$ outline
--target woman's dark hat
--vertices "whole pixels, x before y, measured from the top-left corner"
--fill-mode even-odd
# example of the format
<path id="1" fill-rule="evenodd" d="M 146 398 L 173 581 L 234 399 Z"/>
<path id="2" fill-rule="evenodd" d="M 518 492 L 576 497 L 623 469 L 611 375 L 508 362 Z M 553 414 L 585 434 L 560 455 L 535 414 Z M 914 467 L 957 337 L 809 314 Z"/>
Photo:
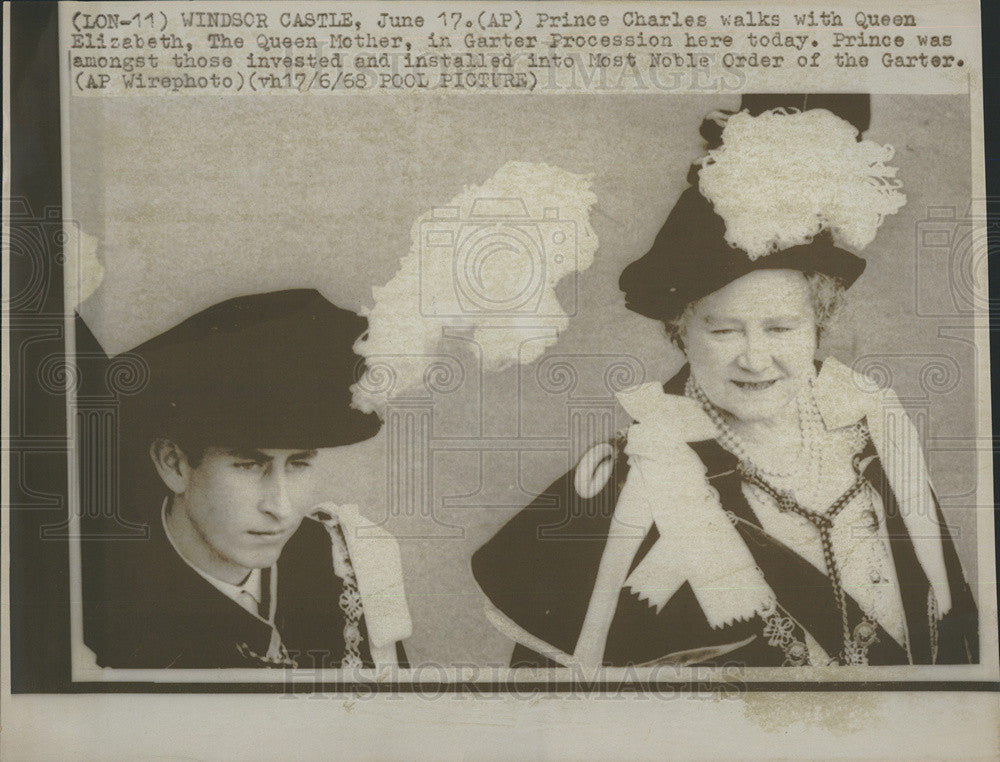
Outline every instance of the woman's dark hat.
<path id="1" fill-rule="evenodd" d="M 161 435 L 204 446 L 250 447 L 261 449 L 309 449 L 347 445 L 370 439 L 382 425 L 377 415 L 363 413 L 352 407 L 351 387 L 364 371 L 362 359 L 352 351 L 354 343 L 367 329 L 367 319 L 333 305 L 315 290 L 301 289 L 242 296 L 212 306 L 130 351 L 129 355 L 145 365 L 150 383 L 136 395 L 123 399 L 121 414 L 123 439 L 145 450 L 151 440 Z"/>
<path id="2" fill-rule="evenodd" d="M 787 249 L 753 260 L 744 252 L 729 245 L 725 239 L 725 224 L 697 188 L 689 187 L 681 195 L 658 234 L 649 252 L 625 268 L 619 280 L 619 287 L 624 292 L 627 308 L 641 315 L 659 320 L 670 320 L 679 316 L 689 304 L 720 289 L 743 276 L 760 269 L 785 269 L 823 273 L 836 277 L 846 286 L 852 285 L 866 268 L 865 260 L 833 244 L 832 236 L 826 230 L 816 236 L 811 243 Z"/>
<path id="3" fill-rule="evenodd" d="M 852 285 L 866 268 L 864 259 L 836 245 L 829 231 L 824 230 L 806 243 L 754 258 L 726 241 L 726 223 L 698 188 L 699 165 L 695 164 L 687 177 L 693 186 L 683 191 L 647 253 L 626 267 L 618 281 L 629 309 L 644 316 L 659 320 L 673 320 L 690 304 L 756 269 L 790 269 L 827 274 L 840 280 L 846 288 Z M 790 95 L 744 95 L 740 109 L 754 116 L 778 108 L 799 110 L 824 108 L 853 125 L 859 132 L 867 128 L 870 118 L 870 97 L 866 95 L 836 95 L 816 96 Z M 723 120 L 708 118 L 700 130 L 711 150 L 722 144 Z"/>

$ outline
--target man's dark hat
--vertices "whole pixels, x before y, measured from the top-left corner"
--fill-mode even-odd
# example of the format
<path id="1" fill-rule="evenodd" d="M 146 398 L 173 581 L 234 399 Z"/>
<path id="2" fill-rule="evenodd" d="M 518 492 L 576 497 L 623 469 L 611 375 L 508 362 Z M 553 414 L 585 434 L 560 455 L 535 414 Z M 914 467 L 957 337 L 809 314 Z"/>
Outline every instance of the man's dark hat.
<path id="1" fill-rule="evenodd" d="M 865 260 L 835 245 L 829 231 L 823 231 L 810 242 L 754 259 L 725 240 L 725 222 L 698 189 L 698 164 L 687 175 L 692 186 L 683 191 L 647 253 L 626 267 L 618 283 L 625 295 L 627 308 L 644 316 L 659 320 L 670 320 L 679 316 L 687 305 L 721 288 L 752 271 L 763 269 L 789 269 L 827 274 L 838 279 L 849 288 L 865 270 Z M 740 108 L 755 116 L 774 108 L 802 109 L 825 108 L 863 131 L 870 122 L 870 95 L 834 95 L 756 94 L 743 96 Z M 722 124 L 716 119 L 706 119 L 701 130 L 710 150 L 721 145 Z"/>
<path id="2" fill-rule="evenodd" d="M 333 305 L 312 288 L 242 296 L 214 305 L 132 350 L 129 355 L 148 366 L 149 385 L 139 393 L 122 401 L 123 438 L 139 446 L 161 435 L 204 446 L 250 447 L 272 449 L 309 449 L 353 444 L 373 437 L 382 425 L 378 416 L 353 409 L 350 387 L 364 370 L 362 359 L 353 352 L 353 344 L 367 329 L 367 319 Z"/>

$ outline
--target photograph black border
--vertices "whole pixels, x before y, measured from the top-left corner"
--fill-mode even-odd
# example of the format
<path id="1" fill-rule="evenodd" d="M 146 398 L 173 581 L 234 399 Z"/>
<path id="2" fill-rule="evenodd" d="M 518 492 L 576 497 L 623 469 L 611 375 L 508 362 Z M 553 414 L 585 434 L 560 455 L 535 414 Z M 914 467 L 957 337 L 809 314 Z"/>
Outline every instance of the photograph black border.
<path id="1" fill-rule="evenodd" d="M 739 682 L 584 682 L 507 680 L 500 682 L 436 682 L 378 683 L 285 681 L 281 682 L 73 682 L 71 671 L 69 542 L 45 537 L 44 529 L 65 523 L 68 507 L 67 399 L 41 384 L 41 357 L 29 347 L 60 346 L 64 361 L 66 344 L 61 251 L 53 245 L 42 259 L 10 268 L 9 293 L 20 295 L 5 317 L 10 365 L 10 435 L 4 453 L 10 464 L 9 538 L 1 552 L 10 551 L 10 682 L 12 694 L 67 693 L 417 693 L 426 694 L 515 692 L 520 695 L 573 692 L 598 693 L 688 692 L 692 693 L 872 691 L 1000 691 L 1000 681 L 919 681 L 811 682 L 795 681 Z M 10 196 L 13 203 L 10 230 L 12 239 L 41 220 L 62 219 L 58 8 L 55 2 L 13 2 L 10 8 Z M 1000 6 L 985 2 L 981 8 L 987 205 L 990 253 L 1000 251 L 1000 43 Z M 993 306 L 1000 303 L 1000 275 L 995 261 L 989 284 L 991 367 L 1000 368 L 1000 314 Z M 1000 491 L 1000 460 L 994 443 L 994 511 Z M 1000 396 L 992 386 L 993 431 L 1000 429 Z M 1000 522 L 995 520 L 996 547 L 1000 548 Z"/>

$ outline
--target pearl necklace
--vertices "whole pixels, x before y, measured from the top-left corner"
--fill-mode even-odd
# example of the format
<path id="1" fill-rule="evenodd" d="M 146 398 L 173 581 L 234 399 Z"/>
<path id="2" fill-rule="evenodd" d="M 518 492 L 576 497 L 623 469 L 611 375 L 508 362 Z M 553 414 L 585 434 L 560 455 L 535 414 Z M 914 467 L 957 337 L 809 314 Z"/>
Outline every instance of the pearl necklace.
<path id="1" fill-rule="evenodd" d="M 753 464 L 755 471 L 796 497 L 799 503 L 810 506 L 815 505 L 819 497 L 825 495 L 831 498 L 843 491 L 843 486 L 847 481 L 845 471 L 836 469 L 839 463 L 850 463 L 852 456 L 860 451 L 868 440 L 867 429 L 862 421 L 847 430 L 827 431 L 813 393 L 814 376 L 804 380 L 795 401 L 798 415 L 799 450 L 795 458 L 785 468 L 773 461 L 765 463 L 766 447 L 752 447 L 734 431 L 721 410 L 709 400 L 692 374 L 688 377 L 685 387 L 685 395 L 697 401 L 719 431 L 717 441 L 741 461 Z"/>
<path id="2" fill-rule="evenodd" d="M 753 462 L 760 473 L 771 477 L 787 479 L 802 471 L 803 461 L 806 460 L 806 474 L 816 473 L 819 463 L 813 463 L 817 452 L 818 428 L 822 426 L 822 420 L 817 409 L 813 410 L 804 402 L 812 399 L 811 393 L 795 395 L 798 415 L 799 446 L 797 454 L 790 467 L 783 468 L 773 462 L 763 466 L 761 457 L 751 457 L 747 443 L 733 430 L 720 409 L 709 400 L 692 375 L 688 377 L 685 387 L 685 395 L 696 400 L 713 422 L 719 432 L 718 440 L 722 446 L 743 461 Z"/>
<path id="3" fill-rule="evenodd" d="M 812 377 L 805 382 L 796 397 L 801 448 L 789 470 L 765 469 L 757 465 L 757 459 L 749 457 L 747 445 L 731 427 L 721 411 L 707 397 L 691 374 L 685 384 L 685 395 L 696 400 L 714 423 L 719 433 L 717 441 L 739 459 L 742 479 L 762 496 L 774 501 L 780 511 L 795 513 L 812 524 L 819 532 L 826 570 L 834 589 L 843 624 L 844 649 L 837 659 L 842 663 L 867 664 L 867 647 L 876 641 L 877 619 L 867 613 L 853 629 L 849 626 L 840 569 L 834 553 L 831 532 L 835 517 L 851 503 L 860 499 L 871 516 L 875 515 L 872 491 L 861 475 L 858 455 L 868 441 L 868 432 L 863 420 L 845 431 L 828 432 L 812 392 Z M 823 488 L 832 486 L 822 482 L 838 479 L 837 464 L 844 456 L 851 462 L 855 475 L 852 485 L 832 504 L 821 512 L 810 510 L 805 504 L 814 505 Z M 868 561 L 872 582 L 880 573 L 878 560 L 872 556 Z M 871 596 L 867 611 L 876 611 L 875 600 Z M 783 485 L 778 490 L 771 483 Z"/>

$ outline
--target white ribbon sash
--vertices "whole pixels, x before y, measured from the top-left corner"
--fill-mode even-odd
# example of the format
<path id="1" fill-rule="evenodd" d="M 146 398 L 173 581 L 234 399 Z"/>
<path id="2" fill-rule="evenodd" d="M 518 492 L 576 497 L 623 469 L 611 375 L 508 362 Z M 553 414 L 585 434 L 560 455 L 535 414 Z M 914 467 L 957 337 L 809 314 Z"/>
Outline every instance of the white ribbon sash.
<path id="1" fill-rule="evenodd" d="M 627 587 L 659 611 L 687 580 L 712 627 L 718 628 L 773 611 L 776 598 L 706 477 L 705 465 L 687 443 L 716 438 L 715 426 L 694 399 L 664 393 L 658 384 L 645 384 L 618 396 L 619 402 L 636 421 L 628 430 L 626 450 L 631 468 L 619 499 L 573 661 L 589 667 L 600 665 L 621 587 Z M 945 616 L 952 604 L 944 562 L 942 542 L 927 469 L 918 432 L 892 390 L 864 391 L 865 378 L 854 378 L 851 370 L 831 357 L 824 364 L 813 389 L 826 428 L 840 428 L 865 419 L 920 562 L 929 580 L 938 604 L 938 616 Z M 660 537 L 628 578 L 626 574 L 642 539 L 655 522 Z"/>
<path id="2" fill-rule="evenodd" d="M 378 668 L 387 662 L 395 665 L 395 643 L 412 635 L 412 623 L 405 596 L 401 558 L 398 542 L 392 535 L 361 515 L 356 505 L 338 505 L 331 502 L 315 506 L 312 516 L 330 530 L 339 524 L 343 531 L 362 603 L 372 654 Z M 320 512 L 330 517 L 322 519 Z M 338 559 L 334 558 L 336 572 Z"/>

